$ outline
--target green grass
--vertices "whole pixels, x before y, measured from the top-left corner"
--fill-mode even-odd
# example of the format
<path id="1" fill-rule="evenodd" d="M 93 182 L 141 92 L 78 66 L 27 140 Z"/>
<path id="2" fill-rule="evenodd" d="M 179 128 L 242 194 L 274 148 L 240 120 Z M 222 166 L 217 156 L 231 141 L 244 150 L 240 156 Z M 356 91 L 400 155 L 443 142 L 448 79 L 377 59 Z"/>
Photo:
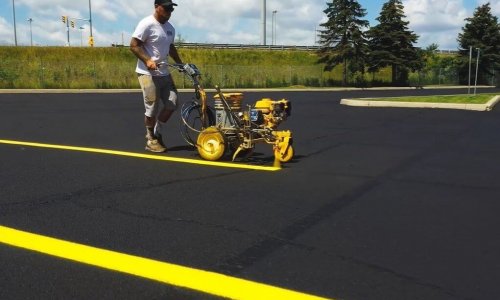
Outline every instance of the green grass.
<path id="1" fill-rule="evenodd" d="M 0 88 L 72 88 L 77 89 L 100 88 L 139 88 L 135 71 L 136 58 L 127 47 L 22 47 L 0 46 Z M 209 89 L 217 85 L 223 88 L 270 88 L 298 86 L 311 87 L 340 87 L 342 80 L 342 65 L 338 65 L 330 72 L 324 71 L 324 64 L 317 64 L 318 56 L 313 51 L 284 50 L 280 51 L 241 49 L 179 48 L 183 61 L 196 64 L 202 72 L 202 84 Z M 349 77 L 348 86 L 391 86 L 391 68 L 387 67 L 374 74 L 365 73 L 364 77 L 359 73 Z M 410 82 L 433 84 L 430 79 L 420 74 L 410 74 Z M 189 81 L 173 71 L 175 81 L 180 89 L 190 87 Z M 447 80 L 440 79 L 439 84 L 456 84 L 456 80 L 451 78 Z"/>
<path id="2" fill-rule="evenodd" d="M 0 88 L 140 88 L 135 73 L 136 58 L 127 47 L 99 47 L 93 48 L 81 47 L 12 47 L 0 46 Z M 341 65 L 330 72 L 323 71 L 323 65 L 316 64 L 317 57 L 314 52 L 298 51 L 281 51 L 210 49 L 194 49 L 180 48 L 179 51 L 183 61 L 196 64 L 202 72 L 202 84 L 208 88 L 218 85 L 224 88 L 259 87 L 285 87 L 293 85 L 318 86 L 330 86 L 338 84 L 342 77 L 342 70 Z M 177 73 L 173 72 L 178 88 L 190 87 L 190 83 Z"/>
<path id="3" fill-rule="evenodd" d="M 476 95 L 453 95 L 431 96 L 421 96 L 403 97 L 399 97 L 383 98 L 369 99 L 372 101 L 383 101 L 406 102 L 413 102 L 436 103 L 445 103 L 484 104 L 486 103 L 494 97 L 498 95 L 494 94 L 478 94 Z"/>

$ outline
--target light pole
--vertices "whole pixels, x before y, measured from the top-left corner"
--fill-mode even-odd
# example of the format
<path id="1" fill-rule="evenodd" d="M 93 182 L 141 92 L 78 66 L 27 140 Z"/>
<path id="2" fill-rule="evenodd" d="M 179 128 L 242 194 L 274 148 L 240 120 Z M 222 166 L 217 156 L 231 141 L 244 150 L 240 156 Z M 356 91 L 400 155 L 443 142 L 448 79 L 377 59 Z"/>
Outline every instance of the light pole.
<path id="1" fill-rule="evenodd" d="M 317 42 L 317 33 L 316 24 L 314 27 L 314 33 L 313 31 L 314 35 L 314 46 L 316 46 Z"/>
<path id="2" fill-rule="evenodd" d="M 89 0 L 89 17 L 90 31 L 89 42 L 89 46 L 92 47 L 94 46 L 94 42 L 92 30 L 92 19 L 91 4 L 91 0 Z"/>
<path id="3" fill-rule="evenodd" d="M 266 45 L 266 7 L 266 0 L 262 0 L 261 20 L 262 24 L 262 37 L 261 35 L 262 41 L 262 45 Z"/>
<path id="4" fill-rule="evenodd" d="M 480 52 L 480 48 L 476 48 L 477 52 L 476 70 L 475 80 L 474 95 L 476 95 L 477 84 L 478 72 L 479 62 Z"/>
<path id="5" fill-rule="evenodd" d="M 27 21 L 29 22 L 30 26 L 30 45 L 33 46 L 32 30 L 32 23 L 33 19 L 32 18 L 28 18 Z"/>
<path id="6" fill-rule="evenodd" d="M 15 2 L 16 1 L 12 0 L 13 14 L 14 31 L 15 45 L 15 46 L 19 45 L 17 43 L 17 38 L 16 21 L 15 4 Z"/>
<path id="7" fill-rule="evenodd" d="M 275 45 L 276 43 L 276 13 L 279 11 L 275 10 L 273 11 L 272 12 L 272 45 Z"/>
<path id="8" fill-rule="evenodd" d="M 68 16 L 66 16 L 66 25 L 67 41 L 67 46 L 69 47 L 71 46 L 70 41 L 70 31 L 69 26 L 70 20 Z"/>
<path id="9" fill-rule="evenodd" d="M 79 28 L 81 35 L 81 47 L 83 47 L 83 32 L 84 28 L 85 27 L 81 26 Z"/>
<path id="10" fill-rule="evenodd" d="M 468 95 L 470 94 L 471 82 L 471 72 L 472 56 L 472 46 L 470 46 L 469 57 L 469 66 L 468 87 Z"/>

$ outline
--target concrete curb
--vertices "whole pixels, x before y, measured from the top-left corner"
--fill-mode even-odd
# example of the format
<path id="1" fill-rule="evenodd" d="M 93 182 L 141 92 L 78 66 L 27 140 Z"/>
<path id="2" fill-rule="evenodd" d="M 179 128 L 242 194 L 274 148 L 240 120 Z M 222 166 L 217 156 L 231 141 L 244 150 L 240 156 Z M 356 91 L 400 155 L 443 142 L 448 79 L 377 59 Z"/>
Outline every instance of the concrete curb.
<path id="1" fill-rule="evenodd" d="M 457 109 L 477 111 L 491 111 L 496 104 L 500 101 L 500 96 L 494 96 L 491 100 L 484 104 L 472 104 L 450 103 L 436 103 L 414 102 L 404 102 L 388 101 L 368 100 L 372 98 L 362 99 L 342 99 L 340 104 L 345 105 L 351 106 L 366 107 L 388 107 L 411 108 L 430 108 L 453 109 Z"/>
<path id="2" fill-rule="evenodd" d="M 221 88 L 225 92 L 298 92 L 312 92 L 343 91 L 382 90 L 414 90 L 414 87 L 386 87 L 364 88 L 347 88 L 339 87 L 337 88 L 243 88 L 239 89 L 229 88 Z M 140 93 L 142 90 L 138 89 L 0 89 L 0 94 L 18 94 L 41 93 Z M 426 86 L 425 89 L 462 89 L 467 87 L 461 86 Z M 180 92 L 193 92 L 193 88 L 183 88 L 177 90 Z M 493 86 L 478 86 L 478 88 L 493 88 Z M 215 89 L 204 89 L 208 92 L 215 92 Z"/>
<path id="3" fill-rule="evenodd" d="M 48 94 L 52 93 L 57 94 L 66 94 L 87 93 L 105 93 L 103 94 L 112 93 L 130 93 L 141 92 L 141 89 L 0 89 L 0 94 Z"/>

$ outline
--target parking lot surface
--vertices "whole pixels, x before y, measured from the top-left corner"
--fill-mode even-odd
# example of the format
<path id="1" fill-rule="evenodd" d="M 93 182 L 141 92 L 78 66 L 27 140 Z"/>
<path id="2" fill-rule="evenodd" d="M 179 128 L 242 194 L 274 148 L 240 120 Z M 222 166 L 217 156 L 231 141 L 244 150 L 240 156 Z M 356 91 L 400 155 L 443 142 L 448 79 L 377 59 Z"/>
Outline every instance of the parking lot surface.
<path id="1" fill-rule="evenodd" d="M 0 226 L 88 246 L 241 279 L 307 295 L 336 299 L 498 299 L 500 271 L 500 181 L 500 107 L 489 112 L 407 108 L 364 108 L 339 105 L 341 98 L 463 93 L 467 90 L 423 90 L 382 91 L 245 92 L 245 104 L 264 97 L 292 100 L 292 116 L 279 127 L 292 130 L 296 154 L 293 160 L 274 172 L 118 155 L 107 153 L 31 146 L 26 143 L 80 147 L 145 154 L 141 93 L 99 94 L 0 94 L 0 140 L 21 142 L 15 145 L 0 141 Z M 221 299 L 221 295 L 190 287 L 182 287 L 0 243 L 0 299 Z M 164 135 L 168 152 L 158 156 L 198 160 L 198 153 L 186 145 L 179 133 L 178 111 Z M 259 145 L 249 160 L 235 162 L 242 165 L 273 166 L 273 154 L 270 145 Z M 181 101 L 188 101 L 192 95 L 181 92 Z M 497 88 L 479 91 L 500 93 Z M 217 291 L 230 288 L 217 285 Z"/>

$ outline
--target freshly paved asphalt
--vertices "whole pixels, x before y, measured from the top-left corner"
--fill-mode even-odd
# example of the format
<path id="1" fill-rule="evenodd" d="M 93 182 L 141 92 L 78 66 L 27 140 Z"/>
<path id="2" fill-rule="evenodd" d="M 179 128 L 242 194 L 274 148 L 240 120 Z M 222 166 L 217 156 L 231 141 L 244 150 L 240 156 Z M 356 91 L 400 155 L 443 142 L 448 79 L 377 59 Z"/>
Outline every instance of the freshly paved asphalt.
<path id="1" fill-rule="evenodd" d="M 280 127 L 293 130 L 296 158 L 279 172 L 250 171 L 86 153 L 0 144 L 0 225 L 116 251 L 230 275 L 329 298 L 346 299 L 500 299 L 500 255 L 500 107 L 488 112 L 449 110 L 393 108 L 358 108 L 339 105 L 340 98 L 464 93 L 464 90 L 424 90 L 403 91 L 291 92 L 245 93 L 246 104 L 260 97 L 289 98 L 293 103 L 292 117 Z M 140 93 L 118 94 L 0 94 L 0 139 L 144 152 L 144 138 Z M 218 299 L 212 296 L 0 244 L 0 299 Z M 197 158 L 197 153 L 186 147 L 179 134 L 177 113 L 165 136 L 170 156 Z M 269 146 L 261 145 L 248 163 L 272 165 L 272 152 Z M 186 101 L 191 94 L 181 94 Z M 500 92 L 488 89 L 479 92 Z"/>

